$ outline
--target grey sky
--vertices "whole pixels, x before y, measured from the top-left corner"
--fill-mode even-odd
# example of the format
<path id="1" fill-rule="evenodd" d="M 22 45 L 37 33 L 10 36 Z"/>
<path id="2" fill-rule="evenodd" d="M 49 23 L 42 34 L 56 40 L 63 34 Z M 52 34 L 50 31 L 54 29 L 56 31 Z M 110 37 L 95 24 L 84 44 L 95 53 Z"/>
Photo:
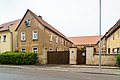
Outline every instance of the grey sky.
<path id="1" fill-rule="evenodd" d="M 61 32 L 65 35 L 68 36 L 79 36 L 94 35 L 98 35 L 99 33 L 99 12 L 99 0 L 0 0 L 0 24 L 14 20 L 22 18 L 25 13 L 27 9 L 29 9 L 38 15 L 44 16 L 43 17 L 43 19 L 46 21 Z M 120 17 L 120 0 L 102 0 L 102 34 L 106 34 L 104 33 L 113 26 Z"/>

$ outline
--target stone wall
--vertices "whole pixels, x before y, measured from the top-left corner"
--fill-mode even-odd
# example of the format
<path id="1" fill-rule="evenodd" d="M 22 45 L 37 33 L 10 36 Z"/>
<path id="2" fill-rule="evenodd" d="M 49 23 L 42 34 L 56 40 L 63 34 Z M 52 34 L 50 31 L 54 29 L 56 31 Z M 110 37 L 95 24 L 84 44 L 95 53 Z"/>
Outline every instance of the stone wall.
<path id="1" fill-rule="evenodd" d="M 94 48 L 92 47 L 86 47 L 86 64 L 89 65 L 99 65 L 99 54 L 94 54 Z M 101 57 L 101 65 L 116 65 L 116 54 L 102 54 Z"/>

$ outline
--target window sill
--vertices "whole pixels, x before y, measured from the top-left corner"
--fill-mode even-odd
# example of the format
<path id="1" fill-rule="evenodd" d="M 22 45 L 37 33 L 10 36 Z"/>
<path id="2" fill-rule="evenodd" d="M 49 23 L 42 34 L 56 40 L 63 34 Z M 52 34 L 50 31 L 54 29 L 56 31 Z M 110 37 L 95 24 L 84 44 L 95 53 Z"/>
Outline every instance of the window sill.
<path id="1" fill-rule="evenodd" d="M 34 41 L 38 41 L 38 39 L 31 39 Z"/>
<path id="2" fill-rule="evenodd" d="M 21 40 L 21 42 L 26 42 L 26 40 Z"/>

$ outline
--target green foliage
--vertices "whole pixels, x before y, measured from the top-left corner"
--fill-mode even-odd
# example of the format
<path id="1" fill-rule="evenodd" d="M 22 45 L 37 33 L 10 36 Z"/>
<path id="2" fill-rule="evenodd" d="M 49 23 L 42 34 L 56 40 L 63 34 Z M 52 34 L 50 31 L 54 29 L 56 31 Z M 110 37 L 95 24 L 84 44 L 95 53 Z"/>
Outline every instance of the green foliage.
<path id="1" fill-rule="evenodd" d="M 118 54 L 117 57 L 117 64 L 120 68 L 120 54 Z"/>
<path id="2" fill-rule="evenodd" d="M 0 56 L 0 64 L 12 64 L 23 65 L 36 64 L 38 59 L 37 56 L 37 54 L 28 52 L 27 53 L 19 52 L 12 52 L 6 51 L 8 52 L 1 53 Z"/>

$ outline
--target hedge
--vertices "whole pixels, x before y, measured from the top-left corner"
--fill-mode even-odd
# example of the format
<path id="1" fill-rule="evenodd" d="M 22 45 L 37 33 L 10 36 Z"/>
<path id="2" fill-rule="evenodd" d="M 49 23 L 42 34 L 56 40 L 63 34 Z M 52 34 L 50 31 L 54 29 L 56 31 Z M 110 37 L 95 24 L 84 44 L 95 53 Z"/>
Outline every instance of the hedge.
<path id="1" fill-rule="evenodd" d="M 117 57 L 117 64 L 119 67 L 120 69 L 120 54 L 118 54 Z"/>
<path id="2" fill-rule="evenodd" d="M 37 54 L 29 52 L 25 53 L 21 52 L 3 52 L 5 53 L 1 53 L 0 56 L 0 64 L 12 64 L 23 65 L 36 64 L 38 59 L 37 56 Z"/>

